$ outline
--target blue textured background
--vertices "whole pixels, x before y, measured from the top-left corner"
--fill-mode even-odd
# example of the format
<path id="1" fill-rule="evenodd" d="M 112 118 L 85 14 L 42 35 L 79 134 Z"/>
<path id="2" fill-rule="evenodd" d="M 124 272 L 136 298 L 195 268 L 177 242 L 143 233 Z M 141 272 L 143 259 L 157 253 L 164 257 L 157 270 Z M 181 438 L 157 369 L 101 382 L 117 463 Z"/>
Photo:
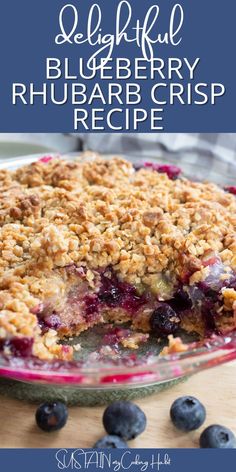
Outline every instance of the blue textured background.
<path id="1" fill-rule="evenodd" d="M 69 104 L 62 106 L 50 105 L 42 106 L 39 101 L 33 106 L 18 105 L 14 107 L 11 103 L 11 82 L 35 83 L 38 88 L 45 80 L 45 57 L 69 57 L 73 60 L 80 56 L 89 57 L 92 52 L 89 45 L 55 45 L 54 38 L 59 33 L 58 18 L 61 7 L 67 3 L 72 3 L 78 7 L 82 18 L 93 1 L 72 0 L 68 2 L 60 0 L 20 0 L 3 0 L 1 4 L 0 25 L 0 46 L 1 62 L 0 85 L 0 132 L 73 132 L 73 107 Z M 165 107 L 164 117 L 165 131 L 172 132 L 236 132 L 235 106 L 236 102 L 235 71 L 235 38 L 236 4 L 235 0 L 228 0 L 224 2 L 217 0 L 180 0 L 181 5 L 185 8 L 185 20 L 182 32 L 183 40 L 179 47 L 155 45 L 155 56 L 165 58 L 169 56 L 193 59 L 200 56 L 201 62 L 196 78 L 198 82 L 221 82 L 225 84 L 227 92 L 223 98 L 218 98 L 217 105 L 193 106 L 178 105 Z M 177 2 L 172 0 L 145 0 L 141 1 L 129 0 L 134 7 L 134 14 L 142 18 L 149 5 L 157 3 L 161 8 L 161 18 L 165 13 L 167 18 L 171 8 Z M 105 29 L 112 34 L 114 25 L 117 0 L 96 0 L 103 9 Z M 140 56 L 140 52 L 135 44 L 117 47 L 116 55 L 130 57 Z M 144 93 L 141 107 L 148 109 L 159 107 L 151 104 L 148 94 Z M 150 132 L 148 120 L 138 131 Z M 88 86 L 94 85 L 91 79 Z M 146 92 L 150 84 L 146 83 Z"/>
<path id="2" fill-rule="evenodd" d="M 1 470 L 12 472 L 18 470 L 26 472 L 40 472 L 42 471 L 53 472 L 61 470 L 78 470 L 92 472 L 98 471 L 111 472 L 126 470 L 133 472 L 141 472 L 141 465 L 129 465 L 139 457 L 139 462 L 143 462 L 147 461 L 147 467 L 143 469 L 149 472 L 195 472 L 211 470 L 215 472 L 220 472 L 223 470 L 230 472 L 235 470 L 235 450 L 227 450 L 207 449 L 203 450 L 193 449 L 187 449 L 183 450 L 179 449 L 130 449 L 130 454 L 125 456 L 123 463 L 124 467 L 119 468 L 115 468 L 113 461 L 120 460 L 126 450 L 103 450 L 107 457 L 111 453 L 111 467 L 109 467 L 105 459 L 103 468 L 96 467 L 96 458 L 95 454 L 92 456 L 91 465 L 85 468 L 82 457 L 78 449 L 74 456 L 77 460 L 77 464 L 73 461 L 68 461 L 71 457 L 72 449 L 66 449 L 64 454 L 55 449 L 6 449 L 0 451 Z M 153 454 L 156 462 L 159 454 L 162 462 L 166 453 L 171 460 L 169 465 L 160 465 L 158 470 L 158 464 L 151 466 Z M 60 461 L 60 468 L 56 457 L 56 452 Z M 93 450 L 83 450 L 88 452 Z M 66 459 L 64 463 L 63 455 Z"/>

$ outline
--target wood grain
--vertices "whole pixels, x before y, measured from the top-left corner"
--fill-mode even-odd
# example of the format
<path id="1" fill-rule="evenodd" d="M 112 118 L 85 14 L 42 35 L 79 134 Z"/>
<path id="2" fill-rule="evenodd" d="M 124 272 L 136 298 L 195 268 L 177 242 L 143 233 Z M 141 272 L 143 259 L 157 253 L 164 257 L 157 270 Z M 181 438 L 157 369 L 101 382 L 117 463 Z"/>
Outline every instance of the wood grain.
<path id="1" fill-rule="evenodd" d="M 159 448 L 185 448 L 198 447 L 198 442 L 200 431 L 209 424 L 216 423 L 222 424 L 232 429 L 236 433 L 235 415 L 236 403 L 236 363 L 234 362 L 196 375 L 187 381 L 170 389 L 146 398 L 137 402 L 146 413 L 148 421 L 147 429 L 140 437 L 130 443 L 130 447 Z M 96 440 L 104 434 L 101 418 L 104 408 L 100 407 L 92 408 L 73 407 L 69 409 L 69 419 L 67 424 L 61 431 L 53 433 L 42 433 L 35 424 L 34 418 L 36 406 L 0 396 L 1 425 L 0 432 L 0 447 L 11 448 L 19 448 L 23 447 L 30 448 L 44 447 L 49 448 L 64 448 L 92 447 Z M 169 409 L 172 402 L 179 396 L 187 394 L 193 395 L 199 398 L 205 405 L 207 409 L 207 417 L 205 425 L 199 430 L 188 435 L 175 430 L 169 419 Z"/>

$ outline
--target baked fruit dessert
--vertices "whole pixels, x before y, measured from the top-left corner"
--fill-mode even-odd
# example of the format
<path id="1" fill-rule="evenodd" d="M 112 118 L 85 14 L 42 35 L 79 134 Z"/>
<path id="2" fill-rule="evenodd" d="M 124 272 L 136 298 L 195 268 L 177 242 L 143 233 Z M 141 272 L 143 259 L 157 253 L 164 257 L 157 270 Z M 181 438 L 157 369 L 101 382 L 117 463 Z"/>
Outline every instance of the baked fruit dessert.
<path id="1" fill-rule="evenodd" d="M 108 160 L 99 156 L 87 160 L 86 157 L 74 162 L 48 157 L 14 171 L 0 170 L 0 349 L 5 355 L 26 357 L 32 355 L 42 359 L 73 359 L 73 347 L 61 341 L 99 324 L 109 323 L 114 326 L 109 339 L 135 349 L 140 342 L 147 340 L 149 331 L 158 339 L 170 336 L 172 347 L 179 328 L 199 334 L 202 339 L 233 330 L 236 324 L 236 198 L 231 192 L 212 183 L 198 183 L 182 177 L 177 167 L 147 163 L 141 166 L 135 166 L 118 156 Z M 130 330 L 119 328 L 121 323 L 130 323 Z"/>

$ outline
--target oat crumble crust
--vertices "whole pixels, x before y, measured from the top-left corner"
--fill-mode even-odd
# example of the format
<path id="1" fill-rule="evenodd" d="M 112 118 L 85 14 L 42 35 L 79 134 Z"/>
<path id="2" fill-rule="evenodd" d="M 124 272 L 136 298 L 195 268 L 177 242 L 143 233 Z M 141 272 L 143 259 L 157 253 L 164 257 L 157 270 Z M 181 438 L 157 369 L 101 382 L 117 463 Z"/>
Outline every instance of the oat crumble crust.
<path id="1" fill-rule="evenodd" d="M 43 335 L 34 308 L 48 300 L 60 311 L 69 288 L 76 284 L 76 276 L 64 269 L 74 264 L 85 269 L 84 278 L 91 291 L 96 289 L 96 271 L 105 267 L 112 266 L 119 280 L 132 284 L 139 290 L 148 290 L 156 296 L 168 300 L 173 293 L 173 289 L 178 281 L 183 281 L 187 273 L 191 273 L 189 284 L 194 285 L 208 276 L 209 268 L 203 262 L 213 254 L 218 254 L 225 266 L 224 274 L 220 277 L 227 279 L 231 270 L 236 270 L 236 198 L 213 183 L 199 183 L 182 178 L 172 181 L 165 175 L 146 168 L 135 171 L 131 163 L 119 157 L 108 160 L 99 156 L 91 160 L 81 160 L 70 162 L 55 158 L 46 163 L 38 161 L 14 171 L 0 170 L 0 338 L 5 339 L 14 336 L 25 336 L 34 338 L 33 353 L 40 358 L 54 358 L 70 359 L 74 353 L 72 347 L 58 345 L 58 338 L 72 334 L 67 330 L 60 333 L 51 328 Z M 235 289 L 225 288 L 222 292 L 224 314 L 220 324 L 235 326 L 236 320 L 232 313 L 236 306 L 236 293 Z M 149 331 L 150 309 L 145 316 L 140 312 L 133 323 L 135 328 L 145 332 Z M 109 320 L 124 321 L 128 316 L 114 309 L 106 316 Z M 78 333 L 88 327 L 82 318 L 78 318 L 74 332 Z M 196 329 L 196 320 L 189 318 L 185 329 L 201 331 L 201 325 Z"/>

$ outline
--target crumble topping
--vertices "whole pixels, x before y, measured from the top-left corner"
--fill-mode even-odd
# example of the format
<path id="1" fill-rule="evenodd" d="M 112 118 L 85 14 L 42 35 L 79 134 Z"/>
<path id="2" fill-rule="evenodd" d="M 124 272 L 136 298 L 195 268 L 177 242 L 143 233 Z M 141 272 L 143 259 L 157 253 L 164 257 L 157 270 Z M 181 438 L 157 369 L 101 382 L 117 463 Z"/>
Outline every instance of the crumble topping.
<path id="1" fill-rule="evenodd" d="M 13 336 L 25 336 L 34 338 L 33 353 L 39 357 L 46 358 L 54 357 L 71 358 L 72 348 L 56 344 L 62 335 L 71 335 L 67 329 L 58 334 L 57 326 L 44 333 L 38 319 L 40 304 L 46 304 L 51 315 L 57 310 L 64 313 L 65 317 L 75 316 L 81 331 L 104 319 L 101 316 L 86 321 L 76 307 L 69 315 L 65 300 L 71 296 L 71 289 L 77 284 L 79 271 L 81 290 L 98 293 L 99 271 L 110 266 L 119 280 L 135 287 L 139 295 L 147 291 L 158 300 L 170 300 L 179 281 L 193 286 L 211 277 L 210 267 L 220 260 L 223 268 L 220 277 L 227 281 L 236 267 L 236 198 L 213 183 L 191 181 L 185 178 L 172 179 L 165 173 L 153 171 L 151 167 L 136 169 L 127 161 L 117 156 L 109 160 L 96 155 L 91 161 L 81 160 L 70 162 L 57 158 L 45 161 L 41 160 L 14 171 L 0 170 L 0 338 L 9 338 Z M 232 287 L 221 291 L 226 312 L 235 309 L 236 292 Z M 136 319 L 136 327 L 148 332 L 148 317 L 153 304 L 152 300 L 146 308 L 147 317 L 138 312 Z M 111 319 L 119 318 L 126 321 L 127 315 L 115 312 L 111 314 Z"/>
<path id="2" fill-rule="evenodd" d="M 160 354 L 162 356 L 168 355 L 170 354 L 174 354 L 182 352 L 186 352 L 188 349 L 188 345 L 184 343 L 183 342 L 179 337 L 174 338 L 171 334 L 169 337 L 168 335 L 168 340 L 169 344 L 163 348 Z"/>

